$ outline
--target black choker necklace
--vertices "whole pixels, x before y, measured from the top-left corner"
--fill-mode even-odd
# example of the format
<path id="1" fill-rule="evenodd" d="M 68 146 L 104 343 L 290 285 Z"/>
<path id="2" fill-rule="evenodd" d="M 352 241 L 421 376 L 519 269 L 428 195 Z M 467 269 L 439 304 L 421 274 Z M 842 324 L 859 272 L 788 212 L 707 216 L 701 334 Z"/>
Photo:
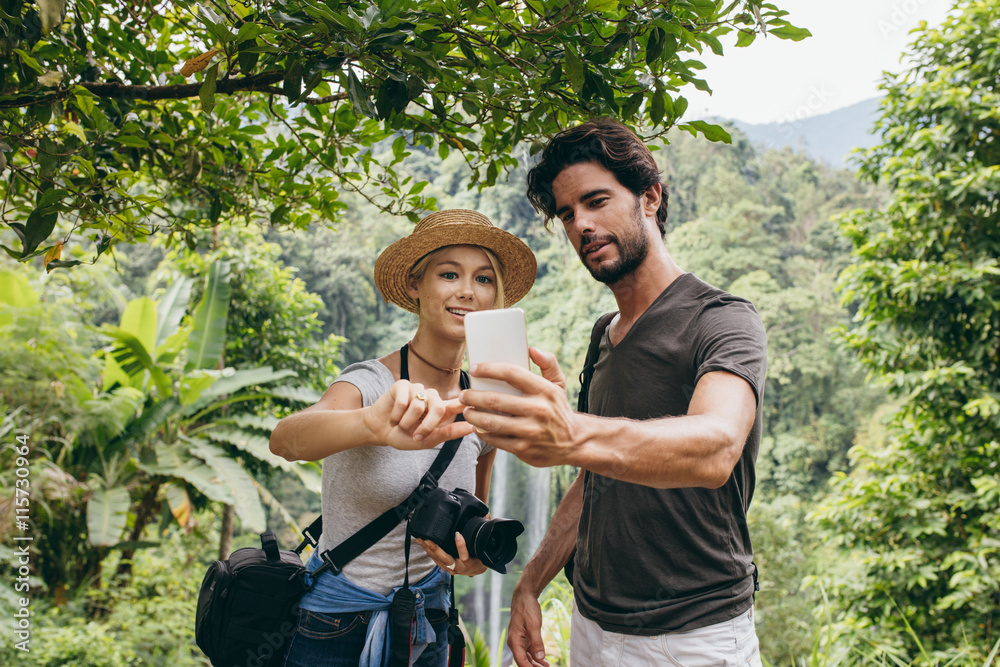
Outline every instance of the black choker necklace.
<path id="1" fill-rule="evenodd" d="M 455 368 L 444 368 L 433 364 L 416 352 L 412 345 L 412 339 L 408 345 L 408 350 L 421 361 L 425 364 L 439 371 L 446 373 L 453 373 L 461 370 L 461 367 Z"/>

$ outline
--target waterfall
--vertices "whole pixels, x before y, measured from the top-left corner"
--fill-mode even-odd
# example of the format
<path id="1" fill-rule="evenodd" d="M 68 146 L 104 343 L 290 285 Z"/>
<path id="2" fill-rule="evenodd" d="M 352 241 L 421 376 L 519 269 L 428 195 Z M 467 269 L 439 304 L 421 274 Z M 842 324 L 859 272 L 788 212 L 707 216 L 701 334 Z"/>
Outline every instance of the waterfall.
<path id="1" fill-rule="evenodd" d="M 546 468 L 531 468 L 529 475 L 528 502 L 526 518 L 527 542 L 524 563 L 536 551 L 545 534 L 548 525 L 549 515 L 550 469 Z"/>
<path id="2" fill-rule="evenodd" d="M 481 575 L 473 578 L 473 603 L 474 625 L 482 631 L 485 629 L 487 620 L 486 607 L 486 591 L 485 589 L 486 577 Z"/>
<path id="3" fill-rule="evenodd" d="M 496 655 L 497 648 L 500 643 L 500 634 L 503 627 L 503 621 L 501 617 L 501 607 L 508 607 L 509 601 L 503 600 L 503 575 L 490 569 L 489 600 L 489 642 L 491 655 Z M 490 512 L 492 517 L 506 517 L 509 454 L 504 451 L 498 451 L 493 468 L 490 497 Z"/>

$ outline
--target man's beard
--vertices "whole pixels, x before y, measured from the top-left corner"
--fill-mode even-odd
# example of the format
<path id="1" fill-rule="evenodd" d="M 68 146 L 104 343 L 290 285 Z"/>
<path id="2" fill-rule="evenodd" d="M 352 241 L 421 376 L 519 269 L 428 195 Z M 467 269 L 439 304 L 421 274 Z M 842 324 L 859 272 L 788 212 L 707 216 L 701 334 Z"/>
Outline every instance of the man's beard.
<path id="1" fill-rule="evenodd" d="M 593 278 L 605 284 L 612 285 L 633 272 L 646 258 L 649 248 L 649 241 L 642 222 L 640 205 L 637 200 L 633 214 L 634 226 L 625 230 L 622 236 L 616 237 L 612 235 L 604 236 L 598 236 L 586 235 L 581 238 L 580 247 L 582 248 L 595 241 L 616 243 L 619 251 L 619 258 L 614 262 L 609 264 L 605 262 L 593 266 L 588 263 L 585 255 L 581 259 Z"/>

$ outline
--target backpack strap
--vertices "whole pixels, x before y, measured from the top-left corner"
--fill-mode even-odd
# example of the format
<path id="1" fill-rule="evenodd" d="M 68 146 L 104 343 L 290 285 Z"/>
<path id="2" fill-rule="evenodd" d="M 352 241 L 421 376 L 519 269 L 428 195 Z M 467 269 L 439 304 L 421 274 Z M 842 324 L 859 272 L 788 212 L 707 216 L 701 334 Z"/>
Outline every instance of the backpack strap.
<path id="1" fill-rule="evenodd" d="M 591 380 L 600 354 L 600 342 L 605 332 L 613 319 L 618 313 L 616 311 L 604 314 L 596 321 L 591 334 L 591 340 L 585 360 L 585 364 L 579 376 L 581 386 L 578 400 L 577 411 L 584 413 L 589 412 L 589 393 Z M 573 550 L 563 568 L 564 573 L 569 584 L 573 586 L 573 575 L 575 567 L 575 549 Z"/>
<path id="2" fill-rule="evenodd" d="M 618 313 L 616 311 L 602 315 L 597 321 L 592 331 L 590 344 L 585 360 L 585 364 L 579 376 L 581 386 L 578 401 L 577 411 L 586 413 L 589 409 L 589 394 L 590 384 L 599 355 L 600 342 L 605 332 L 613 319 Z"/>

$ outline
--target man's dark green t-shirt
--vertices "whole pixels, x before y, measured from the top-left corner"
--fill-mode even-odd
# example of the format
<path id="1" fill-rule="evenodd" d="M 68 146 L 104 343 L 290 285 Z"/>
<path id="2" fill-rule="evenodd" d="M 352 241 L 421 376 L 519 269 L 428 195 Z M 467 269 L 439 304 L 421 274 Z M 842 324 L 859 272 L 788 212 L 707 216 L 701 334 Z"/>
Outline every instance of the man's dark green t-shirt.
<path id="1" fill-rule="evenodd" d="M 751 607 L 754 588 L 751 543 L 745 516 L 755 487 L 755 463 L 761 436 L 761 407 L 766 368 L 766 336 L 759 316 L 752 303 L 709 285 L 692 274 L 683 274 L 667 287 L 614 347 L 604 333 L 589 393 L 589 411 L 595 415 L 643 420 L 685 415 L 698 380 L 708 372 L 727 371 L 748 381 L 757 398 L 756 418 L 742 454 L 727 482 L 720 488 L 657 489 L 586 472 L 573 582 L 578 610 L 606 630 L 633 635 L 651 635 L 695 629 L 734 618 Z"/>

